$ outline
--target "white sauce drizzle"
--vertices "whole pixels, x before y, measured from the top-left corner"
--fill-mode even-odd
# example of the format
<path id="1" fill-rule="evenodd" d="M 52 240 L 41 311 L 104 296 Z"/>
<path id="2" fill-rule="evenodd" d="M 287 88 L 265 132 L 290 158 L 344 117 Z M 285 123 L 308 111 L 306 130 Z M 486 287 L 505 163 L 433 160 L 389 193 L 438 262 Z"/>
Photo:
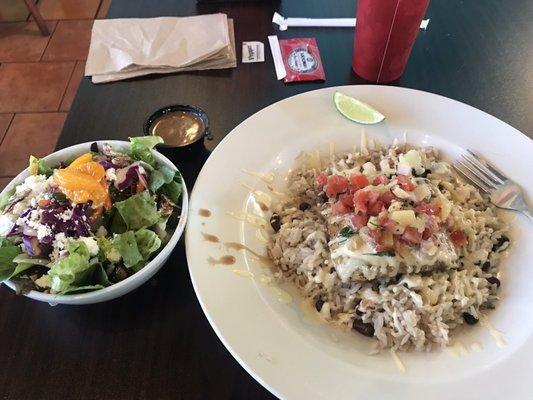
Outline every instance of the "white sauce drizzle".
<path id="1" fill-rule="evenodd" d="M 260 190 L 256 190 L 254 189 L 249 185 L 244 182 L 241 182 L 241 185 L 247 189 L 250 190 L 251 194 L 256 202 L 256 203 L 260 202 L 264 204 L 267 208 L 270 208 L 272 203 L 272 197 L 266 193 Z"/>
<path id="2" fill-rule="evenodd" d="M 390 352 L 399 370 L 403 373 L 407 372 L 406 371 L 406 368 L 404 364 L 400 358 L 397 354 L 392 348 L 390 351 Z"/>
<path id="3" fill-rule="evenodd" d="M 252 176 L 254 176 L 269 184 L 273 183 L 273 182 L 275 178 L 275 174 L 273 173 L 261 173 L 257 172 L 249 171 L 245 169 L 241 169 L 241 171 Z"/>
<path id="4" fill-rule="evenodd" d="M 287 304 L 292 302 L 293 300 L 292 296 L 290 294 L 276 286 L 268 286 L 269 290 L 275 295 L 277 296 L 277 300 L 282 303 Z"/>
<path id="5" fill-rule="evenodd" d="M 447 347 L 446 346 L 446 351 L 451 355 L 457 358 L 468 353 L 468 350 L 461 341 L 456 341 L 451 345 Z"/>
<path id="6" fill-rule="evenodd" d="M 326 324 L 326 321 L 316 309 L 310 300 L 302 299 L 300 303 L 300 307 L 304 315 L 303 321 L 309 324 L 316 325 Z"/>
<path id="7" fill-rule="evenodd" d="M 480 343 L 476 342 L 475 342 L 470 345 L 470 349 L 476 352 L 478 352 L 482 351 L 482 345 Z"/>
<path id="8" fill-rule="evenodd" d="M 490 323 L 486 315 L 480 313 L 479 315 L 479 319 L 480 323 L 483 327 L 487 328 L 489 332 L 496 342 L 497 346 L 501 348 L 503 348 L 507 346 L 507 342 L 505 340 L 503 336 L 503 332 L 500 331 L 494 328 Z"/>
<path id="9" fill-rule="evenodd" d="M 254 274 L 252 272 L 248 270 L 244 270 L 234 269 L 232 272 L 242 277 L 250 278 L 254 278 Z"/>
<path id="10" fill-rule="evenodd" d="M 255 235 L 257 239 L 266 244 L 268 243 L 268 239 L 264 237 L 262 230 L 258 228 L 259 229 L 256 229 Z"/>
<path id="11" fill-rule="evenodd" d="M 254 226 L 261 228 L 266 228 L 267 224 L 266 220 L 260 216 L 254 214 L 246 213 L 239 213 L 231 212 L 227 211 L 226 214 L 238 220 L 247 222 Z"/>

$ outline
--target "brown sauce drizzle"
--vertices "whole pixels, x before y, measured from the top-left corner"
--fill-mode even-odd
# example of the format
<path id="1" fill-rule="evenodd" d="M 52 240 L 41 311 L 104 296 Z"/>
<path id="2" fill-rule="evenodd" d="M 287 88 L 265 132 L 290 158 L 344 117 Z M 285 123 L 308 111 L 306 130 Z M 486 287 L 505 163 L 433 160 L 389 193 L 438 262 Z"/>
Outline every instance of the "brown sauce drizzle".
<path id="1" fill-rule="evenodd" d="M 214 235 L 202 232 L 201 233 L 203 237 L 204 241 L 215 243 L 219 243 L 220 241 L 218 237 Z"/>
<path id="2" fill-rule="evenodd" d="M 239 251 L 240 250 L 244 250 L 249 252 L 258 259 L 261 263 L 265 265 L 269 266 L 273 265 L 271 260 L 268 256 L 264 256 L 259 254 L 243 244 L 235 242 L 225 242 L 224 245 L 227 249 L 231 249 Z"/>
<path id="3" fill-rule="evenodd" d="M 200 215 L 202 217 L 206 217 L 206 218 L 211 216 L 211 211 L 207 209 L 199 209 L 198 211 L 198 215 Z"/>
<path id="4" fill-rule="evenodd" d="M 210 257 L 208 259 L 208 264 L 212 266 L 219 265 L 231 265 L 235 263 L 237 259 L 233 256 L 229 255 L 225 255 L 217 259 Z"/>

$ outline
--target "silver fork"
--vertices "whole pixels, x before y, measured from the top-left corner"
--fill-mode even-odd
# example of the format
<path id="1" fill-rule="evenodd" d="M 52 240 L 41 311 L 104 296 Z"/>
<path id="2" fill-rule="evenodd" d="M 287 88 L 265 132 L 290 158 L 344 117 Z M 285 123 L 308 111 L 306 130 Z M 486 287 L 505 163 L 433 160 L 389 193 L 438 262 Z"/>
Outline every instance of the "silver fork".
<path id="1" fill-rule="evenodd" d="M 491 201 L 496 207 L 518 211 L 526 215 L 529 219 L 533 221 L 533 210 L 526 204 L 520 186 L 513 181 L 501 173 L 496 168 L 467 148 L 467 153 L 463 153 L 459 159 L 455 161 L 454 168 L 464 177 L 482 191 L 489 195 Z"/>

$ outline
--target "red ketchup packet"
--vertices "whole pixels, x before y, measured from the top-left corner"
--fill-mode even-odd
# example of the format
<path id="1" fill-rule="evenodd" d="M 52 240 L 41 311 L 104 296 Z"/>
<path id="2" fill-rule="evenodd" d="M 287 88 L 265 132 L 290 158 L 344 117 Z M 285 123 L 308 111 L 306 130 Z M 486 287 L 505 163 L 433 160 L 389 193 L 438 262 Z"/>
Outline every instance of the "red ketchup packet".
<path id="1" fill-rule="evenodd" d="M 315 38 L 292 38 L 294 39 L 282 40 L 279 41 L 283 61 L 286 71 L 285 83 L 292 82 L 325 80 L 325 75 L 321 60 L 317 43 Z"/>

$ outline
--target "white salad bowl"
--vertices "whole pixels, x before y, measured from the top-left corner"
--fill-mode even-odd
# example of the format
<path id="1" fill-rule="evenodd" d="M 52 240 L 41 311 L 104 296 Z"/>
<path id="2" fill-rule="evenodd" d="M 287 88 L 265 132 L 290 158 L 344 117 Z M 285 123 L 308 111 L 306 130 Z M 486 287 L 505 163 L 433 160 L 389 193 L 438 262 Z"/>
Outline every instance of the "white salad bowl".
<path id="1" fill-rule="evenodd" d="M 52 305 L 61 304 L 79 305 L 103 302 L 119 297 L 135 289 L 151 278 L 165 263 L 181 237 L 186 224 L 188 209 L 188 192 L 184 181 L 181 199 L 181 211 L 180 220 L 170 239 L 156 256 L 139 271 L 124 280 L 105 288 L 90 292 L 70 295 L 53 295 L 32 290 L 24 295 L 35 300 L 46 302 Z M 55 165 L 74 156 L 79 156 L 89 151 L 90 145 L 95 142 L 87 142 L 62 149 L 43 158 L 49 165 Z M 2 193 L 21 183 L 30 175 L 27 167 L 8 184 Z M 114 148 L 120 150 L 127 150 L 130 146 L 130 142 L 111 140 L 96 141 L 99 144 L 108 143 Z M 166 157 L 155 150 L 151 150 L 157 161 L 170 167 L 176 169 L 175 165 Z M 15 284 L 8 280 L 3 283 L 15 291 Z"/>

